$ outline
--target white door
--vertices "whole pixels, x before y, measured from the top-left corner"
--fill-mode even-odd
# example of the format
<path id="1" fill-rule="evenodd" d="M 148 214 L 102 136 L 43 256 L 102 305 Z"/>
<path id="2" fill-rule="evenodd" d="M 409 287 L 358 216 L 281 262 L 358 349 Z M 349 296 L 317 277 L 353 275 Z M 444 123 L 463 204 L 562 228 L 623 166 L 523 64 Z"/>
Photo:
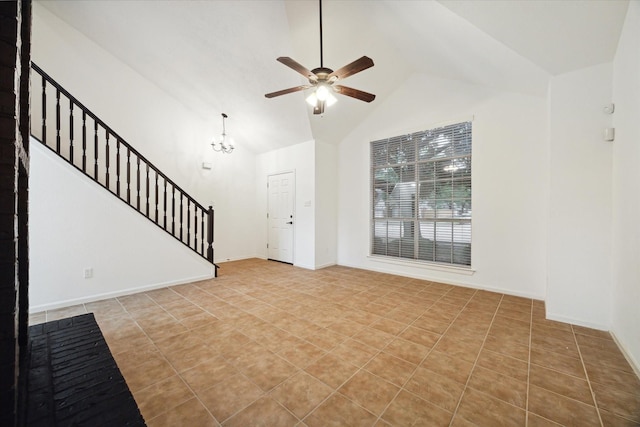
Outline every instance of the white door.
<path id="1" fill-rule="evenodd" d="M 293 263 L 294 213 L 294 202 L 295 178 L 293 172 L 291 172 L 268 176 L 268 258 L 274 260 L 292 264 Z"/>

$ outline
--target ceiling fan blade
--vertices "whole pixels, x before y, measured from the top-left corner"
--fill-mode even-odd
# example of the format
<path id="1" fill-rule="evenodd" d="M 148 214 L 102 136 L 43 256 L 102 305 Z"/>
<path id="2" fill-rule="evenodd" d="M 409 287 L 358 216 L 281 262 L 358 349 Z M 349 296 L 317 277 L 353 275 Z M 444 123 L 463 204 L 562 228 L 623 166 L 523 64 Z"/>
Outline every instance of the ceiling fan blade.
<path id="1" fill-rule="evenodd" d="M 331 79 L 332 77 L 336 77 L 340 79 L 343 79 L 373 66 L 374 64 L 373 60 L 367 56 L 363 56 L 355 61 L 331 73 L 326 79 Z"/>
<path id="2" fill-rule="evenodd" d="M 338 85 L 334 85 L 333 87 L 337 93 L 358 99 L 367 102 L 371 102 L 375 99 L 376 95 L 359 90 L 344 86 Z"/>
<path id="3" fill-rule="evenodd" d="M 278 91 L 266 94 L 265 95 L 266 98 L 271 98 L 295 92 L 304 90 L 311 87 L 310 85 L 300 85 L 302 86 L 298 86 Z"/>
<path id="4" fill-rule="evenodd" d="M 305 67 L 289 57 L 278 57 L 277 60 L 283 64 L 296 71 L 308 79 L 317 79 L 314 73 L 309 70 Z"/>

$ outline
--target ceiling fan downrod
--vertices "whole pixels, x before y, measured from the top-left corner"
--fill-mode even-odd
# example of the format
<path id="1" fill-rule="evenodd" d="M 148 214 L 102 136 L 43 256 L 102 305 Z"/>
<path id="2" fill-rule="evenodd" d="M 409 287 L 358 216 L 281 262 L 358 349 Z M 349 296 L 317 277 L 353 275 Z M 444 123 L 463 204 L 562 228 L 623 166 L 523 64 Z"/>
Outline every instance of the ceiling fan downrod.
<path id="1" fill-rule="evenodd" d="M 322 0 L 319 0 L 319 19 L 320 39 L 320 68 L 323 68 L 323 41 L 322 20 Z"/>

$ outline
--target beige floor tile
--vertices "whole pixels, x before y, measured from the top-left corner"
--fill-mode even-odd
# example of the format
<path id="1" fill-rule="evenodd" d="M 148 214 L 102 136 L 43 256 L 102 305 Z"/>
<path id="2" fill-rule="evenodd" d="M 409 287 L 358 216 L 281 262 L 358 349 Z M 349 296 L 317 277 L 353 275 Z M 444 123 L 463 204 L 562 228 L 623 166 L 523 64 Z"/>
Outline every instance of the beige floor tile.
<path id="1" fill-rule="evenodd" d="M 528 373 L 529 365 L 524 361 L 507 356 L 487 349 L 483 349 L 477 361 L 477 366 L 492 370 L 520 381 L 524 382 L 528 382 Z"/>
<path id="2" fill-rule="evenodd" d="M 160 353 L 149 354 L 146 361 L 140 364 L 133 366 L 120 363 L 119 367 L 123 375 L 126 379 L 127 384 L 133 393 L 158 382 L 178 374 L 175 370 Z"/>
<path id="3" fill-rule="evenodd" d="M 304 418 L 306 415 L 312 411 L 334 391 L 328 386 L 314 377 L 304 372 L 300 372 L 283 383 L 273 390 L 270 395 L 272 398 L 279 402 L 300 419 Z"/>
<path id="4" fill-rule="evenodd" d="M 400 334 L 399 337 L 423 346 L 428 348 L 432 348 L 438 341 L 441 337 L 441 335 L 437 333 L 425 330 L 418 327 L 410 326 Z"/>
<path id="5" fill-rule="evenodd" d="M 339 319 L 341 320 L 332 323 L 326 327 L 328 329 L 346 336 L 350 337 L 361 331 L 365 326 L 357 322 L 343 319 Z"/>
<path id="6" fill-rule="evenodd" d="M 122 352 L 125 352 L 145 347 L 153 344 L 152 340 L 142 331 L 138 330 L 136 332 L 121 338 L 115 338 L 105 335 L 105 339 L 112 354 L 116 355 Z"/>
<path id="7" fill-rule="evenodd" d="M 452 417 L 451 413 L 433 405 L 406 391 L 401 391 L 397 397 L 392 402 L 382 416 L 383 419 L 392 425 L 401 426 L 448 426 Z"/>
<path id="8" fill-rule="evenodd" d="M 408 391 L 433 404 L 450 412 L 453 412 L 457 406 L 464 389 L 464 385 L 450 378 L 435 373 L 435 372 L 419 367 L 411 378 L 404 387 Z"/>
<path id="9" fill-rule="evenodd" d="M 396 386 L 364 370 L 360 370 L 337 391 L 375 415 L 379 416 L 386 407 L 396 395 L 400 389 Z"/>
<path id="10" fill-rule="evenodd" d="M 298 419 L 278 403 L 269 397 L 263 397 L 233 416 L 222 424 L 225 426 L 235 426 L 239 427 L 262 426 L 294 427 L 299 423 Z"/>
<path id="11" fill-rule="evenodd" d="M 536 348 L 531 348 L 531 363 L 576 377 L 586 379 L 583 365 L 581 360 L 573 357 L 561 355 L 551 352 L 541 350 Z"/>
<path id="12" fill-rule="evenodd" d="M 411 363 L 417 366 L 424 359 L 431 349 L 429 348 L 402 338 L 396 338 L 383 349 L 384 352 Z"/>
<path id="13" fill-rule="evenodd" d="M 368 371 L 398 386 L 402 386 L 410 377 L 416 369 L 416 365 L 383 352 L 374 357 L 364 368 Z"/>
<path id="14" fill-rule="evenodd" d="M 48 310 L 46 313 L 46 320 L 49 321 L 57 320 L 70 317 L 77 316 L 88 312 L 83 304 L 76 305 L 67 307 L 53 310 Z"/>
<path id="15" fill-rule="evenodd" d="M 219 422 L 223 422 L 239 411 L 245 408 L 262 396 L 263 394 L 260 388 L 241 374 L 236 374 L 203 391 L 198 393 L 199 398 L 205 406 L 216 419 Z"/>
<path id="16" fill-rule="evenodd" d="M 160 340 L 184 333 L 188 331 L 188 329 L 177 321 L 170 321 L 165 324 L 155 325 L 144 328 L 144 332 L 153 340 Z"/>
<path id="17" fill-rule="evenodd" d="M 541 388 L 534 385 L 530 385 L 529 390 L 528 410 L 547 419 L 563 425 L 580 427 L 585 426 L 599 426 L 600 424 L 597 412 L 594 406 L 588 405 Z"/>
<path id="18" fill-rule="evenodd" d="M 315 333 L 308 335 L 304 336 L 305 340 L 309 342 L 317 347 L 321 348 L 326 351 L 330 351 L 338 345 L 346 340 L 347 336 L 322 328 Z"/>
<path id="19" fill-rule="evenodd" d="M 469 421 L 478 425 L 495 426 L 521 426 L 525 425 L 526 414 L 524 410 L 471 388 L 467 388 L 464 393 L 457 412 L 457 415 Z"/>
<path id="20" fill-rule="evenodd" d="M 399 322 L 386 318 L 384 318 L 370 325 L 370 327 L 393 335 L 397 335 L 408 326 L 404 323 Z"/>
<path id="21" fill-rule="evenodd" d="M 487 336 L 484 344 L 484 348 L 507 356 L 528 362 L 529 358 L 529 346 L 516 343 L 512 341 L 507 337 L 498 337 L 490 335 Z"/>
<path id="22" fill-rule="evenodd" d="M 300 368 L 305 368 L 325 354 L 325 350 L 315 346 L 312 344 L 304 341 L 300 341 L 291 346 L 284 349 L 277 353 L 281 357 L 290 363 Z"/>
<path id="23" fill-rule="evenodd" d="M 460 416 L 455 416 L 451 422 L 450 427 L 478 427 L 478 425 L 470 422 Z"/>
<path id="24" fill-rule="evenodd" d="M 482 341 L 472 342 L 457 341 L 448 337 L 445 335 L 434 348 L 434 350 L 448 355 L 451 357 L 463 360 L 474 364 L 482 346 Z"/>
<path id="25" fill-rule="evenodd" d="M 200 313 L 190 316 L 181 318 L 179 321 L 181 324 L 191 330 L 199 328 L 218 321 L 218 319 L 210 314 L 205 312 Z"/>
<path id="26" fill-rule="evenodd" d="M 242 371 L 247 377 L 261 388 L 265 392 L 274 388 L 299 371 L 299 369 L 278 356 L 274 354 L 270 356 L 262 358 Z"/>
<path id="27" fill-rule="evenodd" d="M 616 352 L 603 349 L 587 348 L 581 346 L 581 354 L 585 363 L 592 365 L 600 365 L 627 372 L 633 373 L 633 369 L 629 364 L 626 359 L 620 351 Z"/>
<path id="28" fill-rule="evenodd" d="M 85 307 L 88 312 L 92 312 L 96 318 L 108 317 L 112 317 L 124 315 L 126 312 L 123 306 L 119 303 L 117 299 L 113 298 L 113 299 L 104 300 L 87 303 L 85 303 Z"/>
<path id="29" fill-rule="evenodd" d="M 29 317 L 28 322 L 29 326 L 39 324 L 46 322 L 46 312 L 39 312 L 37 313 L 29 313 Z"/>
<path id="30" fill-rule="evenodd" d="M 469 382 L 468 387 L 475 389 L 519 408 L 525 409 L 527 396 L 527 383 L 515 379 L 498 373 L 494 371 L 477 366 L 473 371 Z"/>
<path id="31" fill-rule="evenodd" d="M 136 294 L 118 297 L 117 299 L 124 308 L 129 312 L 139 311 L 152 308 L 157 308 L 158 306 L 153 300 L 143 293 L 138 293 L 140 294 Z"/>
<path id="32" fill-rule="evenodd" d="M 604 427 L 636 427 L 640 424 L 636 421 L 632 420 L 619 416 L 601 408 L 599 410 Z"/>
<path id="33" fill-rule="evenodd" d="M 432 351 L 421 365 L 423 367 L 440 375 L 445 376 L 459 382 L 459 383 L 466 384 L 472 369 L 473 364 L 462 360 L 453 358 L 443 353 Z"/>
<path id="34" fill-rule="evenodd" d="M 561 427 L 562 425 L 542 417 L 531 412 L 527 412 L 527 427 Z"/>
<path id="35" fill-rule="evenodd" d="M 640 378 L 633 373 L 619 370 L 606 365 L 597 365 L 585 364 L 586 369 L 589 376 L 589 380 L 609 387 L 618 389 L 631 394 L 640 395 Z"/>
<path id="36" fill-rule="evenodd" d="M 518 308 L 508 307 L 501 305 L 496 312 L 497 316 L 501 316 L 529 323 L 531 319 L 531 308 L 527 306 L 519 307 Z"/>
<path id="37" fill-rule="evenodd" d="M 171 410 L 181 404 L 195 397 L 192 392 L 180 378 L 179 376 L 175 375 L 164 380 L 157 382 L 152 385 L 133 393 L 136 401 L 142 414 L 145 419 L 152 419 L 157 416 Z"/>
<path id="38" fill-rule="evenodd" d="M 367 327 L 362 330 L 354 335 L 352 338 L 365 344 L 376 349 L 380 350 L 384 348 L 388 343 L 395 339 L 395 336 L 386 332 L 376 329 L 369 327 Z"/>
<path id="39" fill-rule="evenodd" d="M 514 325 L 512 320 L 508 320 L 503 324 L 499 318 L 496 318 L 489 331 L 488 336 L 500 339 L 505 339 L 509 341 L 509 343 L 515 344 L 523 346 L 528 346 L 530 342 L 530 332 L 528 328 L 520 328 Z"/>
<path id="40" fill-rule="evenodd" d="M 367 427 L 373 425 L 377 417 L 342 395 L 335 393 L 302 421 L 309 427 L 343 426 L 358 427 Z"/>
<path id="41" fill-rule="evenodd" d="M 148 427 L 165 427 L 188 426 L 209 427 L 220 426 L 217 422 L 200 402 L 195 398 L 193 398 L 182 404 L 149 420 L 145 420 Z"/>
<path id="42" fill-rule="evenodd" d="M 609 332 L 605 331 L 588 328 L 575 325 L 571 325 L 573 330 L 576 335 L 584 335 L 603 339 L 612 340 L 611 334 Z"/>
<path id="43" fill-rule="evenodd" d="M 589 405 L 594 405 L 593 399 L 589 385 L 585 380 L 552 370 L 548 369 L 532 364 L 530 368 L 530 384 L 537 386 L 556 393 L 579 401 Z"/>
<path id="44" fill-rule="evenodd" d="M 352 364 L 343 360 L 332 354 L 327 354 L 312 364 L 305 368 L 305 371 L 317 378 L 334 389 L 336 389 L 349 379 L 359 368 Z"/>
<path id="45" fill-rule="evenodd" d="M 597 400 L 598 407 L 608 411 L 618 416 L 634 421 L 640 425 L 640 394 L 630 394 L 613 387 L 606 386 L 596 383 L 592 383 L 593 390 Z"/>
<path id="46" fill-rule="evenodd" d="M 202 363 L 218 356 L 218 353 L 209 346 L 203 343 L 198 343 L 188 347 L 175 350 L 163 351 L 163 353 L 174 368 L 181 373 Z"/>
<path id="47" fill-rule="evenodd" d="M 366 365 L 374 356 L 378 354 L 379 350 L 373 348 L 353 339 L 349 339 L 342 343 L 332 350 L 330 354 L 334 355 L 359 367 Z"/>
<path id="48" fill-rule="evenodd" d="M 194 392 L 199 393 L 238 373 L 237 369 L 228 363 L 221 357 L 215 357 L 182 372 L 181 375 L 184 380 Z"/>

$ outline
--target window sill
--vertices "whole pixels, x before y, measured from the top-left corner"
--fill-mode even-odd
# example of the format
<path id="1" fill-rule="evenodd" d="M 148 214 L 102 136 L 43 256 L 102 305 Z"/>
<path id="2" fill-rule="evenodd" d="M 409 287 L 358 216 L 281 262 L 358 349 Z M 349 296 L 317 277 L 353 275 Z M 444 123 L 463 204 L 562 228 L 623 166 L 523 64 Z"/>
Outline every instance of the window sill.
<path id="1" fill-rule="evenodd" d="M 473 275 L 476 271 L 471 267 L 464 267 L 421 261 L 415 261 L 395 258 L 372 255 L 368 255 L 367 258 L 373 261 L 409 267 L 420 268 L 469 276 Z"/>

